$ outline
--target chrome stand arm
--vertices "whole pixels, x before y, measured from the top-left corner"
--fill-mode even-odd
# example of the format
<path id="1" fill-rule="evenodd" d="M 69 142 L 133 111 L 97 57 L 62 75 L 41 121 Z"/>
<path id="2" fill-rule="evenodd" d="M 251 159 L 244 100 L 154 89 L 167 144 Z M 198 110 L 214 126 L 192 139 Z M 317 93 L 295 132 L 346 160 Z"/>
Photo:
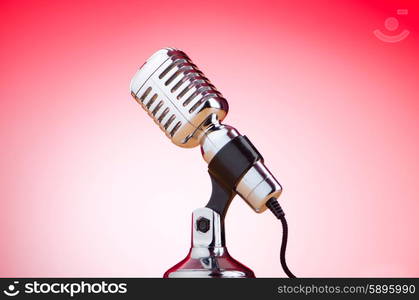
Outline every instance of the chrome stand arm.
<path id="1" fill-rule="evenodd" d="M 253 271 L 230 256 L 225 245 L 224 230 L 223 222 L 221 216 L 216 212 L 209 208 L 205 207 L 196 209 L 192 215 L 192 241 L 190 250 L 186 258 L 164 273 L 164 278 L 192 277 L 211 278 L 255 278 Z"/>

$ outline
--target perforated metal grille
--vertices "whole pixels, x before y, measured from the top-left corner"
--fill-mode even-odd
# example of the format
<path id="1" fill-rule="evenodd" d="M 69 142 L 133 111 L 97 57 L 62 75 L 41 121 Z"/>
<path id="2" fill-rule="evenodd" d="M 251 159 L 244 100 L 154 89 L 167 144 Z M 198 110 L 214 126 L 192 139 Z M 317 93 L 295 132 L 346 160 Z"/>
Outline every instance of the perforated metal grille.
<path id="1" fill-rule="evenodd" d="M 186 139 L 203 120 L 211 114 L 220 111 L 225 115 L 227 106 L 226 101 L 210 82 L 183 51 L 172 49 L 166 49 L 157 56 L 153 55 L 139 71 L 144 73 L 137 77 L 144 82 L 138 82 L 134 85 L 139 87 L 138 91 L 132 90 L 133 96 L 142 106 L 159 126 L 175 143 L 181 144 L 185 141 L 181 139 Z"/>

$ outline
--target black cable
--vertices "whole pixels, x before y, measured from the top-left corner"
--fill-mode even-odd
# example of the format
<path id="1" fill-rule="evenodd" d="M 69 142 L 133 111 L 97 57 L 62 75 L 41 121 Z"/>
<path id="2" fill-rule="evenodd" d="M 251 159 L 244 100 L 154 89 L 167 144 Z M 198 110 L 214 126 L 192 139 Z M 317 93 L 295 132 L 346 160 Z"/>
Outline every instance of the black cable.
<path id="1" fill-rule="evenodd" d="M 272 198 L 267 201 L 266 205 L 281 222 L 282 223 L 283 231 L 281 247 L 280 252 L 280 261 L 283 269 L 286 274 L 289 278 L 296 278 L 296 277 L 289 269 L 286 262 L 286 257 L 285 257 L 288 235 L 288 226 L 285 218 L 285 214 L 277 200 L 274 198 Z"/>

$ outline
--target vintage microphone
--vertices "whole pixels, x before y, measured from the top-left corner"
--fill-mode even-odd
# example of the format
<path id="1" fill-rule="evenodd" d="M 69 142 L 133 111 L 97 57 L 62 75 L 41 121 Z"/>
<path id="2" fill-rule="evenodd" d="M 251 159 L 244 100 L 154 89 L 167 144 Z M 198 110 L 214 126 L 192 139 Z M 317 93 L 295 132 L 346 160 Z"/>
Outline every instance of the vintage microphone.
<path id="1" fill-rule="evenodd" d="M 192 247 L 187 257 L 165 273 L 163 277 L 254 277 L 253 271 L 232 258 L 225 247 L 224 220 L 229 204 L 236 194 L 240 195 L 251 208 L 258 213 L 263 213 L 268 207 L 283 224 L 283 236 L 280 255 L 282 266 L 288 277 L 295 277 L 287 267 L 285 257 L 287 238 L 287 224 L 282 210 L 276 199 L 281 195 L 282 187 L 264 164 L 263 158 L 247 137 L 240 134 L 235 128 L 221 123 L 228 112 L 228 103 L 184 52 L 171 48 L 165 48 L 154 53 L 137 72 L 130 83 L 131 94 L 134 98 L 155 121 L 173 143 L 181 147 L 190 148 L 200 145 L 203 158 L 207 162 L 212 185 L 212 194 L 206 207 L 195 210 L 192 217 Z"/>

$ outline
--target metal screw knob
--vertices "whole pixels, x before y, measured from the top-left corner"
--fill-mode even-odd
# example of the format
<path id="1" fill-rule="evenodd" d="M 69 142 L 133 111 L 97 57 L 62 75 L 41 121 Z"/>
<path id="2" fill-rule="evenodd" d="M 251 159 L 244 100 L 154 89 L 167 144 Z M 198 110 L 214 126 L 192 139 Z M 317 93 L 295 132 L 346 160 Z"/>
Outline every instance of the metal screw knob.
<path id="1" fill-rule="evenodd" d="M 196 222 L 198 232 L 199 231 L 205 233 L 209 231 L 210 227 L 210 220 L 204 217 L 200 217 Z"/>

